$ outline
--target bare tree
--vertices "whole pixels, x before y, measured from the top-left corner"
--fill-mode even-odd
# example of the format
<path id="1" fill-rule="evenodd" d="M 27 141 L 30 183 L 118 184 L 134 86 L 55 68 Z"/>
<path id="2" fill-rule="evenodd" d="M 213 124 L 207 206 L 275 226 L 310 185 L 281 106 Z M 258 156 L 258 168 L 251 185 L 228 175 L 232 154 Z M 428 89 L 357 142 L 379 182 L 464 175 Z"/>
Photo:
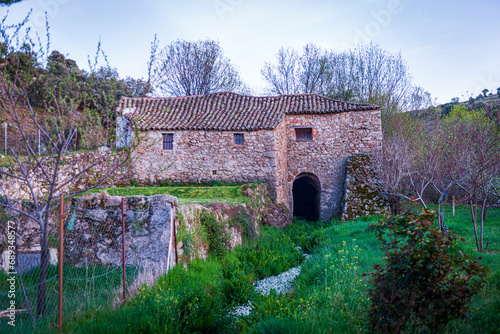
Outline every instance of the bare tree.
<path id="1" fill-rule="evenodd" d="M 386 136 L 381 149 L 372 153 L 369 166 L 363 166 L 360 175 L 363 180 L 375 187 L 390 206 L 392 215 L 400 212 L 401 200 L 420 203 L 426 208 L 424 193 L 431 184 L 435 176 L 434 168 L 436 163 L 435 154 L 430 145 L 426 145 L 425 135 L 421 131 L 423 126 L 422 122 L 411 120 L 405 115 L 395 115 L 391 120 L 394 124 L 392 125 L 395 130 L 390 136 Z"/>
<path id="2" fill-rule="evenodd" d="M 425 207 L 425 190 L 432 188 L 439 194 L 437 210 L 439 226 L 443 232 L 447 230 L 444 217 L 444 204 L 449 193 L 457 187 L 463 190 L 462 202 L 470 206 L 472 223 L 478 251 L 483 252 L 487 250 L 488 245 L 484 245 L 484 226 L 487 208 L 498 195 L 498 180 L 500 176 L 500 133 L 494 121 L 490 119 L 484 110 L 469 110 L 462 106 L 455 106 L 447 117 L 436 122 L 432 128 L 427 128 L 416 121 L 412 122 L 403 115 L 391 115 L 393 132 L 385 137 L 382 149 L 372 155 L 372 165 L 363 169 L 373 171 L 372 175 L 364 171 L 359 175 L 376 188 L 389 203 L 392 213 L 397 213 L 400 199 L 418 201 Z"/>
<path id="3" fill-rule="evenodd" d="M 6 57 L 0 61 L 3 65 L 0 69 L 0 112 L 16 131 L 15 135 L 21 144 L 18 148 L 10 147 L 7 153 L 8 165 L 0 168 L 1 199 L 0 206 L 9 213 L 37 223 L 40 232 L 39 239 L 41 251 L 41 261 L 37 308 L 37 314 L 42 315 L 45 310 L 46 283 L 49 260 L 49 234 L 51 226 L 50 212 L 57 204 L 57 198 L 62 194 L 69 198 L 96 187 L 111 183 L 127 175 L 132 150 L 110 151 L 103 152 L 97 149 L 102 145 L 106 147 L 114 142 L 114 127 L 107 127 L 109 112 L 105 112 L 87 109 L 85 106 L 92 103 L 93 96 L 86 93 L 91 90 L 81 86 L 74 76 L 68 75 L 65 84 L 72 94 L 62 94 L 53 87 L 47 86 L 43 89 L 46 99 L 45 108 L 35 108 L 32 103 L 30 89 L 33 84 L 43 81 L 38 77 L 40 61 L 22 62 L 26 55 L 14 42 L 18 36 L 9 36 L 9 27 L 1 26 L 0 31 L 2 35 Z M 44 59 L 43 53 L 31 52 L 30 56 L 37 60 Z M 32 43 L 27 32 L 24 37 L 26 43 Z M 105 104 L 111 108 L 116 104 L 109 102 Z M 79 141 L 78 149 L 72 144 Z M 19 25 L 13 34 L 20 32 Z M 113 100 L 114 93 L 107 96 Z"/>
<path id="4" fill-rule="evenodd" d="M 417 108 L 424 108 L 433 104 L 429 93 L 414 85 L 408 67 L 400 53 L 392 54 L 384 50 L 375 44 L 360 45 L 354 49 L 343 52 L 326 51 L 312 44 L 307 44 L 300 55 L 293 49 L 279 49 L 275 64 L 266 62 L 261 72 L 264 79 L 269 85 L 269 93 L 276 94 L 314 93 L 332 98 L 363 103 L 371 103 L 380 105 L 384 112 L 393 112 Z"/>
<path id="5" fill-rule="evenodd" d="M 458 186 L 465 191 L 467 195 L 465 201 L 470 207 L 473 226 L 477 249 L 480 252 L 487 251 L 488 245 L 484 246 L 484 226 L 487 208 L 492 201 L 496 192 L 495 183 L 500 174 L 500 132 L 496 126 L 495 122 L 489 119 L 483 112 L 475 110 L 469 111 L 462 107 L 455 107 L 447 120 L 456 130 L 460 135 L 460 142 L 463 143 L 461 148 L 460 159 L 461 168 L 459 170 L 461 177 L 457 182 Z"/>
<path id="6" fill-rule="evenodd" d="M 194 42 L 181 40 L 177 40 L 164 48 L 156 57 L 153 62 L 152 75 L 152 80 L 157 95 L 168 96 L 179 96 L 202 95 L 218 92 L 227 91 L 245 93 L 247 89 L 240 77 L 236 69 L 231 63 L 229 59 L 225 57 L 222 49 L 218 42 L 211 40 L 202 40 Z"/>
<path id="7" fill-rule="evenodd" d="M 288 49 L 280 48 L 277 55 L 277 64 L 273 64 L 266 62 L 263 69 L 262 68 L 261 73 L 270 86 L 269 88 L 269 92 L 276 95 L 295 94 L 299 92 L 298 71 L 298 61 L 299 59 L 297 53 L 292 49 Z"/>

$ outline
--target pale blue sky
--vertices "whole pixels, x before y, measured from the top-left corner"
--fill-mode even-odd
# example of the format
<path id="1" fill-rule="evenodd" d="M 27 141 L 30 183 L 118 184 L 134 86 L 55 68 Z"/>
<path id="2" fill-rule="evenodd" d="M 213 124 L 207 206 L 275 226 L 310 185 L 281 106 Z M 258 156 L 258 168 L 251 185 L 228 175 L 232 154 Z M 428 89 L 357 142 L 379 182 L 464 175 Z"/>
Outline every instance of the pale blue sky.
<path id="1" fill-rule="evenodd" d="M 151 42 L 156 32 L 161 47 L 177 39 L 194 40 L 207 38 L 219 40 L 226 54 L 238 68 L 244 81 L 258 94 L 265 85 L 261 77 L 260 71 L 265 61 L 273 61 L 280 46 L 301 49 L 308 41 L 327 49 L 342 50 L 353 46 L 358 42 L 375 42 L 391 52 L 401 51 L 410 68 L 415 83 L 427 90 L 442 103 L 450 101 L 452 97 L 466 97 L 467 92 L 475 96 L 485 88 L 493 90 L 500 86 L 500 0 L 333 0 L 329 1 L 311 0 L 220 0 L 146 1 L 48 0 L 26 0 L 9 7 L 0 7 L 2 16 L 9 9 L 9 22 L 17 22 L 32 8 L 32 25 L 44 36 L 43 15 L 46 10 L 49 19 L 51 38 L 51 47 L 76 60 L 79 66 L 88 69 L 87 56 L 94 55 L 99 38 L 112 66 L 117 67 L 121 76 L 145 77 Z"/>

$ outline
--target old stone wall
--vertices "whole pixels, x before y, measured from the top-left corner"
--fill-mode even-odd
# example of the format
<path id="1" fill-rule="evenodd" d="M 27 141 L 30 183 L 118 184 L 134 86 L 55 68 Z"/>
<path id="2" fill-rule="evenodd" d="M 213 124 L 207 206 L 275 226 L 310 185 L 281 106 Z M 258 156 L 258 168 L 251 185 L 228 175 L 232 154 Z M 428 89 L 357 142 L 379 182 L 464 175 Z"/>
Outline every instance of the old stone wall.
<path id="1" fill-rule="evenodd" d="M 210 203 L 205 205 L 195 204 L 185 204 L 179 206 L 175 223 L 177 234 L 177 246 L 179 258 L 185 262 L 188 262 L 195 258 L 207 258 L 209 249 L 207 234 L 200 219 L 203 211 L 208 211 L 223 227 L 224 232 L 228 237 L 230 250 L 242 243 L 244 236 L 249 238 L 257 236 L 262 225 L 282 227 L 292 222 L 290 212 L 284 207 L 276 204 L 271 195 L 267 184 L 266 183 L 242 185 L 242 193 L 249 198 L 248 202 L 240 204 Z"/>
<path id="2" fill-rule="evenodd" d="M 276 162 L 275 139 L 274 131 L 268 131 L 245 132 L 193 131 L 180 131 L 166 132 L 152 131 L 140 134 L 145 138 L 137 149 L 136 156 L 139 162 L 135 165 L 134 172 L 135 179 L 153 182 L 158 180 L 176 183 L 194 182 L 198 183 L 209 182 L 213 180 L 242 183 L 260 181 L 266 181 L 271 184 L 273 193 L 275 193 L 275 178 Z M 162 144 L 162 133 L 173 133 L 173 150 L 164 150 Z M 244 137 L 244 145 L 234 144 L 234 133 L 242 133 Z"/>
<path id="3" fill-rule="evenodd" d="M 121 206 L 122 196 L 110 196 L 105 193 L 84 196 L 73 200 L 65 228 L 64 261 L 74 265 L 95 264 L 121 266 L 122 258 L 122 237 Z M 133 196 L 125 198 L 125 234 L 126 264 L 141 267 L 153 266 L 158 267 L 164 267 L 167 262 L 167 257 L 171 231 L 170 219 L 175 216 L 175 212 L 177 205 L 177 198 L 169 195 L 156 195 L 152 196 Z"/>
<path id="4" fill-rule="evenodd" d="M 387 204 L 380 195 L 378 191 L 370 185 L 368 181 L 373 175 L 370 166 L 370 160 L 368 155 L 364 154 L 356 154 L 348 158 L 346 165 L 346 177 L 344 197 L 344 206 L 342 216 L 342 220 L 349 220 L 367 215 L 381 215 L 390 211 Z"/>
<path id="5" fill-rule="evenodd" d="M 276 172 L 275 176 L 276 192 L 276 202 L 284 204 L 288 208 L 290 208 L 287 202 L 288 198 L 287 199 L 288 158 L 288 137 L 287 139 L 288 130 L 286 126 L 286 122 L 282 122 L 275 131 L 276 141 Z"/>
<path id="6" fill-rule="evenodd" d="M 65 205 L 64 218 L 64 262 L 73 265 L 95 264 L 121 266 L 122 260 L 122 237 L 121 208 L 122 196 L 110 196 L 105 192 L 98 194 L 90 194 L 73 200 Z M 126 264 L 143 267 L 150 266 L 160 266 L 166 264 L 170 234 L 170 211 L 173 207 L 172 215 L 174 218 L 177 205 L 177 198 L 169 195 L 156 195 L 151 197 L 141 196 L 133 196 L 125 198 L 126 230 L 125 236 L 126 254 Z M 40 264 L 40 226 L 34 221 L 14 212 L 8 212 L 8 220 L 16 222 L 16 241 L 18 254 L 29 254 L 36 258 L 30 265 L 30 270 Z M 57 265 L 57 249 L 59 245 L 58 210 L 54 210 L 49 217 L 49 232 L 48 239 L 50 250 L 50 264 Z M 1 234 L 0 239 L 0 267 L 5 270 L 6 234 Z M 27 267 L 23 259 L 19 258 L 18 266 Z"/>
<path id="7" fill-rule="evenodd" d="M 288 142 L 287 151 L 288 161 L 287 194 L 287 204 L 293 204 L 293 198 L 292 189 L 294 181 L 300 173 L 309 173 L 315 175 L 320 182 L 321 190 L 320 217 L 324 220 L 340 215 L 342 210 L 341 202 L 344 188 L 345 164 L 348 157 L 357 153 L 369 152 L 381 146 L 382 136 L 380 110 L 374 111 L 359 111 L 330 114 L 304 115 L 288 115 L 284 118 L 288 128 Z M 313 138 L 309 141 L 300 141 L 295 139 L 295 128 L 313 127 Z"/>
<path id="8" fill-rule="evenodd" d="M 244 145 L 234 144 L 234 132 L 224 131 L 176 131 L 168 132 L 152 131 L 141 134 L 144 138 L 136 153 L 136 157 L 140 162 L 134 166 L 135 179 L 147 182 L 167 181 L 174 183 L 195 182 L 200 183 L 215 180 L 227 182 L 245 182 L 266 181 L 270 186 L 271 194 L 277 202 L 283 204 L 293 213 L 293 184 L 297 177 L 304 173 L 316 177 L 320 185 L 320 216 L 323 221 L 342 214 L 342 203 L 345 175 L 345 164 L 348 157 L 357 153 L 368 153 L 381 146 L 382 136 L 380 110 L 356 111 L 327 114 L 312 114 L 286 115 L 284 121 L 274 130 L 243 132 L 245 140 Z M 295 140 L 295 128 L 313 128 L 313 140 Z M 173 150 L 164 150 L 162 144 L 162 133 L 174 133 Z"/>

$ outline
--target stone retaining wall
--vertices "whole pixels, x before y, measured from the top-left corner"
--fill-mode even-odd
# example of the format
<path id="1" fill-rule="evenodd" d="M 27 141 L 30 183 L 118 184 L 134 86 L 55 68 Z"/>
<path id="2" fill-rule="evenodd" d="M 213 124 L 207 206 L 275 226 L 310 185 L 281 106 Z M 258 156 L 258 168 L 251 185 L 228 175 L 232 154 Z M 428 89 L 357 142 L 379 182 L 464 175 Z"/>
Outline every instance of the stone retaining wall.
<path id="1" fill-rule="evenodd" d="M 364 154 L 355 154 L 347 159 L 346 166 L 346 175 L 344 205 L 343 209 L 342 220 L 349 220 L 367 215 L 381 215 L 390 211 L 387 204 L 380 195 L 377 190 L 367 183 L 366 173 L 370 173 L 370 160 L 368 155 Z"/>
<path id="2" fill-rule="evenodd" d="M 122 240 L 121 207 L 122 196 L 110 196 L 105 193 L 100 193 L 77 198 L 72 201 L 71 215 L 67 220 L 65 228 L 65 250 L 64 254 L 65 262 L 75 265 L 79 265 L 91 263 L 95 264 L 121 266 L 122 257 Z M 133 196 L 125 198 L 125 226 L 126 264 L 141 267 L 155 266 L 160 267 L 166 265 L 171 229 L 171 218 L 175 218 L 177 203 L 177 198 L 169 195 L 155 195 L 153 196 Z"/>

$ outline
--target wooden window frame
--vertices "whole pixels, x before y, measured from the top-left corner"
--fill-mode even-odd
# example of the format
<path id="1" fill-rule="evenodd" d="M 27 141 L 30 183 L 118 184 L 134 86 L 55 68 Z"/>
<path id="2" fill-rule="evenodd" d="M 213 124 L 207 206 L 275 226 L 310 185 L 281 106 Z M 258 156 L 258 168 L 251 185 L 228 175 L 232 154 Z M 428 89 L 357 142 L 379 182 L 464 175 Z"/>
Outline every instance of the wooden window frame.
<path id="1" fill-rule="evenodd" d="M 174 135 L 173 133 L 163 133 L 163 150 L 173 150 L 174 138 L 173 139 Z"/>
<path id="2" fill-rule="evenodd" d="M 313 141 L 313 128 L 311 127 L 305 127 L 301 128 L 295 128 L 295 132 L 296 140 L 299 141 Z"/>
<path id="3" fill-rule="evenodd" d="M 245 144 L 244 134 L 242 133 L 234 133 L 234 143 L 235 145 L 239 145 L 241 146 Z"/>

